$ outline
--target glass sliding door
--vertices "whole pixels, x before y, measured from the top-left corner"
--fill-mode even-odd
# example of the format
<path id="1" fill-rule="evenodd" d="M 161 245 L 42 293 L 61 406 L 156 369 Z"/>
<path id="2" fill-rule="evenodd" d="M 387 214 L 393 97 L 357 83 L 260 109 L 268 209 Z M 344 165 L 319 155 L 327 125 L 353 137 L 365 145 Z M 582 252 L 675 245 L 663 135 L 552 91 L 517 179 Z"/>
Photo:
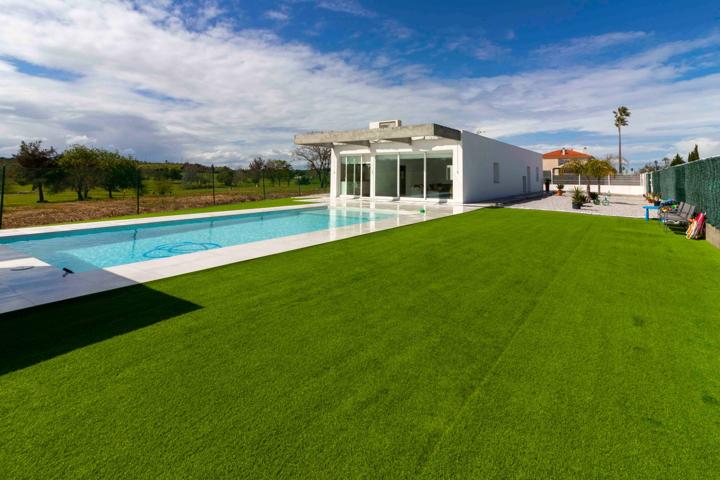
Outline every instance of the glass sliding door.
<path id="1" fill-rule="evenodd" d="M 340 171 L 341 183 L 341 187 L 340 191 L 341 195 L 347 195 L 358 196 L 360 192 L 361 171 L 360 173 L 361 165 L 360 166 L 361 156 L 343 156 L 341 159 Z"/>
<path id="2" fill-rule="evenodd" d="M 360 157 L 355 157 L 355 162 L 352 166 L 354 172 L 354 178 L 353 187 L 351 195 L 356 196 L 360 196 L 361 180 L 361 166 Z"/>
<path id="3" fill-rule="evenodd" d="M 428 152 L 426 155 L 426 171 L 427 193 L 427 198 L 451 199 L 453 194 L 452 159 L 452 152 Z"/>
<path id="4" fill-rule="evenodd" d="M 425 158 L 423 153 L 414 153 L 410 154 L 400 154 L 400 168 L 399 197 L 424 198 L 425 193 L 424 188 L 424 162 Z"/>
<path id="5" fill-rule="evenodd" d="M 397 185 L 398 175 L 398 154 L 391 154 L 389 155 L 377 155 L 375 162 L 375 196 L 398 197 Z"/>
<path id="6" fill-rule="evenodd" d="M 361 196 L 366 197 L 370 197 L 371 175 L 371 165 L 369 157 L 362 157 L 361 170 L 361 186 L 360 190 L 361 192 Z"/>

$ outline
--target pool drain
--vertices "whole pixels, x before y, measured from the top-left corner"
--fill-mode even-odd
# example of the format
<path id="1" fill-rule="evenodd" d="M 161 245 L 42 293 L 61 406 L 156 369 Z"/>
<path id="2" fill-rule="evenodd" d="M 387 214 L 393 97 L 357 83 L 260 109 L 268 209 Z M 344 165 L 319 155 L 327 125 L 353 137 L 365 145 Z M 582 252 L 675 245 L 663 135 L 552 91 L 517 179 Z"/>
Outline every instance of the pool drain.
<path id="1" fill-rule="evenodd" d="M 14 271 L 23 271 L 28 270 L 34 268 L 34 266 L 30 265 L 20 265 L 22 266 L 13 267 L 9 270 Z"/>
<path id="2" fill-rule="evenodd" d="M 150 259 L 160 258 L 164 258 L 176 255 L 191 253 L 213 249 L 222 247 L 218 244 L 214 243 L 190 242 L 179 242 L 177 243 L 165 244 L 157 246 L 155 248 L 144 253 L 143 256 Z"/>

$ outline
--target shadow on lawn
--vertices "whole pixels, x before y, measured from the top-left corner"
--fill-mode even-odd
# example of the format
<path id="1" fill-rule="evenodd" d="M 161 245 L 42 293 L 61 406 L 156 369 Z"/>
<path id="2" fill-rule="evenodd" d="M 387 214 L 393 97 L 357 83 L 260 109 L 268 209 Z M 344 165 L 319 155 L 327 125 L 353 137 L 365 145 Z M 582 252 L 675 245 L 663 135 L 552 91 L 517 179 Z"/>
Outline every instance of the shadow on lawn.
<path id="1" fill-rule="evenodd" d="M 21 369 L 76 349 L 145 327 L 170 318 L 199 309 L 198 305 L 149 288 L 142 284 L 111 291 L 0 315 L 0 375 Z"/>

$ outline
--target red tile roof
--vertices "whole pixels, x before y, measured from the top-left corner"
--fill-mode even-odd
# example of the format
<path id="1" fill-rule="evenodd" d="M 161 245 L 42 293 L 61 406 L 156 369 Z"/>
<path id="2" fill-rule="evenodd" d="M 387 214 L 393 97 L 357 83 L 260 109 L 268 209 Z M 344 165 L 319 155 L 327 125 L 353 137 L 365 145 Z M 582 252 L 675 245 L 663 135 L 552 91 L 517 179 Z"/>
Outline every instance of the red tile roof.
<path id="1" fill-rule="evenodd" d="M 553 151 L 543 154 L 543 158 L 552 159 L 579 158 L 591 158 L 590 154 L 575 151 L 570 149 L 563 148 L 558 150 Z"/>

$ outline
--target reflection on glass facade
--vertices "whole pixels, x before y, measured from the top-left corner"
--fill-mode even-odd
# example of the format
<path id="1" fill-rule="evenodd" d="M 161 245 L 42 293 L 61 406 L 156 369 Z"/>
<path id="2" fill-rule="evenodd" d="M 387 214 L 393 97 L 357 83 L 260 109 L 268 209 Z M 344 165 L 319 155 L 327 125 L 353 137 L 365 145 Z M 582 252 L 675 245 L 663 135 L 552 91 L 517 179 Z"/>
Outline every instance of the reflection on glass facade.
<path id="1" fill-rule="evenodd" d="M 380 154 L 375 156 L 374 179 L 374 195 L 378 197 L 434 199 L 453 199 L 453 152 L 432 152 Z M 369 157 L 356 156 L 341 156 L 340 167 L 340 195 L 370 196 L 371 188 L 371 171 Z"/>
<path id="2" fill-rule="evenodd" d="M 341 182 L 341 195 L 359 195 L 360 191 L 360 168 L 361 156 L 345 156 L 341 158 L 340 174 Z"/>
<path id="3" fill-rule="evenodd" d="M 396 153 L 391 155 L 377 155 L 375 162 L 375 196 L 397 197 L 397 167 L 398 157 Z"/>
<path id="4" fill-rule="evenodd" d="M 400 188 L 399 197 L 424 198 L 424 153 L 414 154 L 400 154 Z"/>
<path id="5" fill-rule="evenodd" d="M 452 198 L 453 183 L 452 174 L 452 152 L 442 153 L 431 152 L 427 154 L 426 161 L 426 175 L 427 187 L 426 194 L 427 198 L 435 198 L 448 199 Z"/>

